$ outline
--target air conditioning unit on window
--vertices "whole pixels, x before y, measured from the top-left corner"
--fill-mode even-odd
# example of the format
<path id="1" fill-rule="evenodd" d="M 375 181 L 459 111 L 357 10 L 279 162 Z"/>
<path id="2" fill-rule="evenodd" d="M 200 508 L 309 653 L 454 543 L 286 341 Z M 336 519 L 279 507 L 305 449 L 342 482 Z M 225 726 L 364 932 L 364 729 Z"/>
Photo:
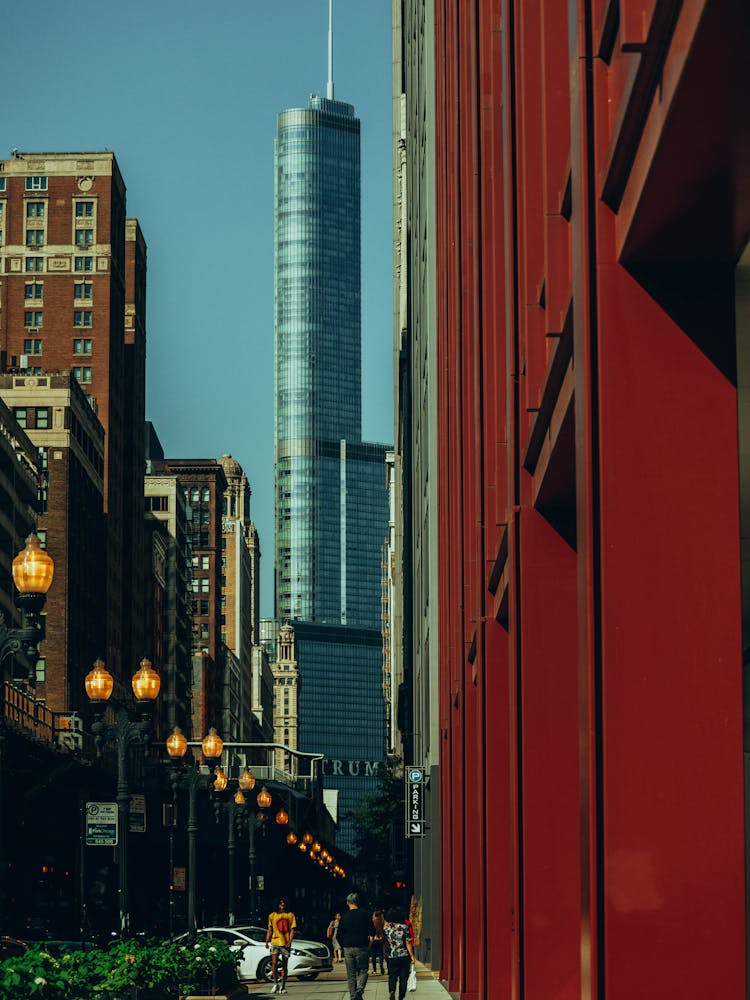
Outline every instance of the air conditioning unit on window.
<path id="1" fill-rule="evenodd" d="M 31 333 L 37 333 L 39 332 L 39 328 L 35 327 L 28 327 L 27 330 Z"/>

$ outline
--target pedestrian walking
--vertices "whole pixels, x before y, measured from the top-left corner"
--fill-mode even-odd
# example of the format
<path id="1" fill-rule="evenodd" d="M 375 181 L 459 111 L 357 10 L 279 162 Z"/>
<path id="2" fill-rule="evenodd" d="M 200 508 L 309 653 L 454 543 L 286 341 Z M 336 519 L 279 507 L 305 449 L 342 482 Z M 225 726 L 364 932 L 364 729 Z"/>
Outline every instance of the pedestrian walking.
<path id="1" fill-rule="evenodd" d="M 370 947 L 370 957 L 372 964 L 372 973 L 377 975 L 379 966 L 379 973 L 383 975 L 384 969 L 384 937 L 383 930 L 385 921 L 384 917 L 384 913 L 382 909 L 376 909 L 372 915 L 373 935 Z"/>
<path id="2" fill-rule="evenodd" d="M 402 1000 L 406 997 L 408 977 L 415 960 L 410 930 L 403 918 L 403 913 L 396 907 L 390 909 L 386 915 L 384 934 L 388 973 L 389 1000 L 395 1000 L 397 985 L 398 987 L 398 1000 Z"/>
<path id="3" fill-rule="evenodd" d="M 338 939 L 338 928 L 341 917 L 341 913 L 337 912 L 329 924 L 327 931 L 327 936 L 331 941 L 334 963 L 338 963 L 343 962 L 343 956 L 340 943 Z"/>
<path id="4" fill-rule="evenodd" d="M 278 901 L 276 910 L 269 914 L 265 945 L 271 949 L 272 972 L 273 987 L 271 993 L 286 994 L 287 965 L 297 925 L 295 914 L 287 909 L 286 900 L 282 898 Z"/>
<path id="5" fill-rule="evenodd" d="M 359 906 L 360 900 L 357 893 L 352 892 L 346 897 L 347 911 L 341 916 L 337 934 L 343 953 L 346 966 L 348 987 L 351 1000 L 361 1000 L 368 980 L 368 963 L 373 927 L 371 918 Z"/>

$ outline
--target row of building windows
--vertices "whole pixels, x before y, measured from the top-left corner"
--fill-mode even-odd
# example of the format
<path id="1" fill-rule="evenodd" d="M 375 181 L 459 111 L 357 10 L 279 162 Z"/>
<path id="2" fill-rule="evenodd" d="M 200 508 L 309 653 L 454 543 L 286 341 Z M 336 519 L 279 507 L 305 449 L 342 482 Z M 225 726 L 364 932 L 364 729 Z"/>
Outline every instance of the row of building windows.
<path id="1" fill-rule="evenodd" d="M 72 342 L 74 355 L 92 355 L 93 351 L 93 340 L 90 338 L 74 338 Z M 43 340 L 35 338 L 24 339 L 23 345 L 23 353 L 27 355 L 43 355 Z"/>
<path id="2" fill-rule="evenodd" d="M 45 270 L 45 258 L 42 256 L 26 256 L 24 266 L 25 271 L 31 273 L 43 273 Z M 93 272 L 93 256 L 74 256 L 74 272 Z"/>
<path id="3" fill-rule="evenodd" d="M 40 281 L 26 282 L 24 287 L 25 295 L 25 299 L 29 301 L 33 300 L 38 301 L 43 299 L 44 289 L 44 284 Z M 84 281 L 80 282 L 74 282 L 74 299 L 92 300 L 93 296 L 93 283 L 89 281 Z"/>
<path id="4" fill-rule="evenodd" d="M 51 426 L 51 413 L 50 408 L 44 407 L 14 407 L 13 412 L 15 420 L 22 429 L 49 429 Z"/>
<path id="5" fill-rule="evenodd" d="M 46 242 L 46 234 L 44 228 L 36 228 L 34 229 L 27 229 L 25 235 L 25 242 L 26 246 L 43 246 Z M 83 246 L 87 247 L 93 245 L 94 241 L 94 230 L 86 228 L 77 228 L 75 231 L 74 242 L 76 246 Z"/>
<path id="6" fill-rule="evenodd" d="M 73 326 L 77 328 L 85 328 L 93 326 L 93 312 L 90 310 L 74 310 L 73 315 Z M 28 328 L 43 328 L 43 312 L 39 310 L 24 310 L 24 326 Z"/>

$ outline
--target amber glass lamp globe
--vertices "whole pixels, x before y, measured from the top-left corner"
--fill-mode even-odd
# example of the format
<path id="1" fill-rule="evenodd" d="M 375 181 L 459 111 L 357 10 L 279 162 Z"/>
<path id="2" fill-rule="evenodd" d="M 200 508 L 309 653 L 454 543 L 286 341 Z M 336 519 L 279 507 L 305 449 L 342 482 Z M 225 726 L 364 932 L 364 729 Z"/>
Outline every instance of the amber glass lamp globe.
<path id="1" fill-rule="evenodd" d="M 256 781 L 255 777 L 249 769 L 245 767 L 239 776 L 238 781 L 240 788 L 244 791 L 249 791 L 254 788 Z"/>
<path id="2" fill-rule="evenodd" d="M 308 832 L 307 832 L 303 835 L 302 839 L 304 843 L 304 844 L 308 845 L 312 843 L 313 839 L 312 835 Z"/>
<path id="3" fill-rule="evenodd" d="M 133 675 L 132 682 L 132 688 L 136 698 L 140 702 L 152 702 L 158 697 L 161 685 L 161 681 L 158 674 L 152 667 L 152 663 L 146 657 L 140 661 L 139 670 Z"/>
<path id="4" fill-rule="evenodd" d="M 54 563 L 51 557 L 42 547 L 37 534 L 33 533 L 26 538 L 26 546 L 14 559 L 12 565 L 12 574 L 15 585 L 20 594 L 37 594 L 42 595 L 47 593 L 53 580 L 54 572 Z"/>
<path id="5" fill-rule="evenodd" d="M 236 805 L 241 806 L 245 805 L 245 797 L 242 791 L 238 789 L 234 796 L 234 801 Z"/>
<path id="6" fill-rule="evenodd" d="M 283 808 L 276 813 L 275 822 L 279 825 L 286 825 L 289 820 L 289 815 Z"/>
<path id="7" fill-rule="evenodd" d="M 304 843 L 300 843 L 298 846 L 300 851 L 303 853 L 307 852 L 307 847 Z"/>
<path id="8" fill-rule="evenodd" d="M 179 726 L 175 726 L 172 733 L 166 740 L 166 747 L 168 754 L 171 758 L 181 758 L 185 756 L 187 749 L 187 740 Z"/>
<path id="9" fill-rule="evenodd" d="M 271 805 L 272 797 L 264 785 L 256 798 L 259 809 L 266 809 Z"/>
<path id="10" fill-rule="evenodd" d="M 114 678 L 106 668 L 104 661 L 97 659 L 94 663 L 93 668 L 85 677 L 84 684 L 87 695 L 90 701 L 95 702 L 107 702 L 111 696 L 114 685 Z"/>
<path id="11" fill-rule="evenodd" d="M 226 788 L 228 781 L 228 776 L 220 767 L 215 771 L 214 788 L 218 791 L 222 791 Z"/>
<path id="12" fill-rule="evenodd" d="M 223 741 L 214 727 L 211 727 L 207 736 L 205 736 L 202 742 L 202 750 L 205 758 L 214 760 L 220 758 L 223 750 Z"/>
<path id="13" fill-rule="evenodd" d="M 298 839 L 296 833 L 290 830 L 286 836 L 286 843 L 292 846 L 296 844 Z"/>

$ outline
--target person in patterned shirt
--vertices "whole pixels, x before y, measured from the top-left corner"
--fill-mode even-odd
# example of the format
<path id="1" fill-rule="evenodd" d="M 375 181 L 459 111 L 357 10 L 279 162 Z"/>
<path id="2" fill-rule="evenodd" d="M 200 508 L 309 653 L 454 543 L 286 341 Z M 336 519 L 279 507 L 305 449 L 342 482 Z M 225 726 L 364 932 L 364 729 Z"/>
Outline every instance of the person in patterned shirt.
<path id="1" fill-rule="evenodd" d="M 388 910 L 383 930 L 388 971 L 389 1000 L 395 1000 L 395 992 L 397 984 L 399 989 L 398 1000 L 404 1000 L 407 990 L 407 982 L 410 970 L 415 961 L 414 952 L 409 929 L 403 920 L 403 913 L 395 907 Z"/>

